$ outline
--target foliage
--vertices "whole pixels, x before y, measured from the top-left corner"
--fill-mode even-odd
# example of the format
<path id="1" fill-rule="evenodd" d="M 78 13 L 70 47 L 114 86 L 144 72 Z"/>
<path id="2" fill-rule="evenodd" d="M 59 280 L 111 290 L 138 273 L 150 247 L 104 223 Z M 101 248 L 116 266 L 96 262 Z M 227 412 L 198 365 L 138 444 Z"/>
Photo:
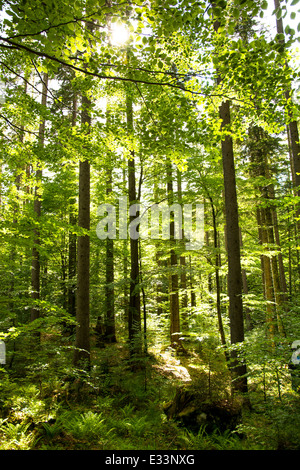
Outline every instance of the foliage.
<path id="1" fill-rule="evenodd" d="M 274 28 L 282 18 L 285 22 L 284 33 L 271 34 L 264 22 L 268 1 L 197 2 L 185 0 L 119 2 L 88 0 L 48 2 L 15 0 L 1 3 L 0 76 L 3 86 L 0 114 L 0 339 L 6 342 L 6 363 L 0 370 L 0 449 L 171 449 L 212 450 L 299 449 L 299 396 L 291 388 L 289 364 L 291 343 L 300 337 L 299 304 L 299 199 L 296 142 L 290 126 L 299 122 L 297 44 L 300 28 L 296 21 L 297 0 L 275 8 L 270 20 Z M 138 246 L 138 265 L 134 266 L 131 242 L 120 237 L 112 240 L 98 238 L 99 204 L 113 204 L 119 216 L 118 198 L 129 195 L 133 175 L 136 199 L 141 202 L 145 219 L 155 203 L 204 204 L 204 242 L 201 249 L 188 249 L 185 240 L 140 238 Z M 242 409 L 242 422 L 233 430 L 211 429 L 199 421 L 196 431 L 167 416 L 163 407 L 174 399 L 181 384 L 196 390 L 205 403 L 231 403 L 236 361 L 245 365 L 251 410 Z M 226 156 L 221 146 L 230 139 L 232 145 L 239 222 L 243 294 L 244 340 L 235 343 L 228 285 L 228 208 L 224 197 Z M 78 291 L 88 277 L 90 310 L 85 317 L 90 347 L 86 364 L 74 364 L 74 351 L 84 351 L 77 343 L 80 331 Z M 83 164 L 89 164 L 89 204 L 83 204 L 79 189 Z M 90 241 L 85 276 L 79 279 L 77 267 L 82 240 Z M 131 326 L 132 299 L 140 296 L 139 324 Z M 179 311 L 178 342 L 171 334 L 176 296 Z M 115 42 L 113 31 L 124 25 L 130 33 L 123 44 Z M 224 127 L 219 113 L 224 103 L 230 104 L 230 122 Z M 133 342 L 128 343 L 131 329 L 136 327 L 139 355 L 133 354 Z M 139 275 L 132 292 L 133 274 L 138 267 Z M 115 332 L 108 332 L 113 316 Z"/>

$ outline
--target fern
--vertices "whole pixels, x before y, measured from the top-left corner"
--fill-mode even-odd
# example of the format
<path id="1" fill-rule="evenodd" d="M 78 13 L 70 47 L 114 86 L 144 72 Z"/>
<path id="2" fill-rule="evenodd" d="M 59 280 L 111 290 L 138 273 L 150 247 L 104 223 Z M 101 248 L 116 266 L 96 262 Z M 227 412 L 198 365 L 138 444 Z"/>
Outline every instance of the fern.
<path id="1" fill-rule="evenodd" d="M 76 439 L 96 439 L 103 435 L 107 435 L 107 433 L 112 431 L 112 429 L 107 431 L 102 413 L 95 413 L 91 411 L 87 412 L 76 416 L 74 416 L 69 420 L 64 423 L 64 427 L 66 431 L 73 435 Z"/>
<path id="2" fill-rule="evenodd" d="M 3 434 L 4 439 L 2 439 L 2 443 L 0 448 L 4 450 L 12 449 L 23 450 L 27 450 L 33 445 L 34 437 L 33 433 L 27 431 L 29 430 L 30 423 L 8 423 L 0 426 L 0 430 Z"/>

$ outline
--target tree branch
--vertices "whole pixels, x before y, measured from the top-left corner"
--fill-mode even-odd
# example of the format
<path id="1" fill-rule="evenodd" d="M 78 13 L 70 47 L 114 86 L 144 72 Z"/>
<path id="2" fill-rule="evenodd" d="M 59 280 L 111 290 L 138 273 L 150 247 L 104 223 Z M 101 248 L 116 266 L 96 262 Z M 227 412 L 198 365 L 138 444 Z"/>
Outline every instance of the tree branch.
<path id="1" fill-rule="evenodd" d="M 7 44 L 0 44 L 0 48 L 3 47 L 21 50 L 28 52 L 42 58 L 45 58 L 65 66 L 74 70 L 90 76 L 96 77 L 101 79 L 122 81 L 124 82 L 139 83 L 149 85 L 162 86 L 166 86 L 171 88 L 178 89 L 188 92 L 192 94 L 201 95 L 205 95 L 204 93 L 198 92 L 191 90 L 187 89 L 183 86 L 175 85 L 174 83 L 166 82 L 161 82 L 138 79 L 133 78 L 116 76 L 104 75 L 97 72 L 93 72 L 83 68 L 74 65 L 56 57 L 44 52 L 37 51 L 23 44 L 20 44 L 9 39 L 5 37 L 0 37 L 0 40 L 9 44 L 10 46 L 5 45 Z"/>
<path id="2" fill-rule="evenodd" d="M 17 130 L 21 132 L 21 133 L 25 132 L 36 136 L 38 137 L 38 133 L 36 132 L 25 129 L 22 128 L 16 125 L 10 121 L 7 117 L 0 113 L 0 117 L 4 119 L 12 128 Z"/>

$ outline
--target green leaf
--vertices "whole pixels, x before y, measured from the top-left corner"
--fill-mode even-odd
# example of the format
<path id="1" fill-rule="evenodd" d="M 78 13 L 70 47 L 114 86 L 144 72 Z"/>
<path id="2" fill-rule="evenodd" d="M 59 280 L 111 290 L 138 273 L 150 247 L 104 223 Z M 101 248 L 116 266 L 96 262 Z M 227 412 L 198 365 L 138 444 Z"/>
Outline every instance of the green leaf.
<path id="1" fill-rule="evenodd" d="M 293 0 L 291 4 L 291 6 L 295 5 L 300 1 L 298 0 Z"/>
<path id="2" fill-rule="evenodd" d="M 233 11 L 233 17 L 237 19 L 240 17 L 240 12 L 238 8 L 234 8 Z"/>

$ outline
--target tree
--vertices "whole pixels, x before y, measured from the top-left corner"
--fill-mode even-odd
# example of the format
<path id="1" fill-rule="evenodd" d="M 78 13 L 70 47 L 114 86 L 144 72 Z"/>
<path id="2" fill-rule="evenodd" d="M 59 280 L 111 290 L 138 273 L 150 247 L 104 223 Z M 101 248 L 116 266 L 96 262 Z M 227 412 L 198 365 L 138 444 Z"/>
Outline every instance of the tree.
<path id="1" fill-rule="evenodd" d="M 244 326 L 243 313 L 242 290 L 241 260 L 240 251 L 239 224 L 234 160 L 233 143 L 232 137 L 230 134 L 230 100 L 224 99 L 219 108 L 219 116 L 221 120 L 221 127 L 223 134 L 221 145 L 223 167 L 224 185 L 225 213 L 226 219 L 226 238 L 228 262 L 228 285 L 229 307 L 230 329 L 231 344 L 236 345 L 244 341 Z M 246 365 L 238 361 L 238 352 L 233 349 L 231 369 L 233 373 L 233 388 L 243 393 L 247 392 Z M 217 34 L 220 25 L 219 21 L 214 21 L 214 28 Z M 219 76 L 217 84 L 221 85 L 221 79 Z"/>
<path id="2" fill-rule="evenodd" d="M 142 351 L 141 332 L 141 315 L 140 292 L 139 261 L 139 247 L 138 236 L 134 236 L 131 232 L 130 237 L 130 285 L 129 300 L 128 323 L 130 350 L 132 357 L 135 358 L 140 356 Z M 129 207 L 134 206 L 137 202 L 135 167 L 135 152 L 132 147 L 129 152 L 128 165 L 128 191 Z M 133 139 L 134 128 L 133 119 L 133 109 L 132 90 L 127 86 L 126 93 L 126 110 L 127 128 L 130 138 Z M 130 224 L 139 216 L 139 210 L 135 214 L 131 214 L 129 218 Z M 137 225 L 134 231 L 139 232 L 139 225 Z"/>
<path id="3" fill-rule="evenodd" d="M 170 276 L 169 283 L 170 313 L 170 332 L 171 344 L 178 346 L 180 342 L 180 323 L 179 300 L 179 288 L 177 266 L 178 265 L 176 249 L 175 230 L 175 225 L 174 214 L 170 214 Z M 174 202 L 173 185 L 173 175 L 171 162 L 167 161 L 166 169 L 167 177 L 167 192 L 169 208 L 171 208 Z"/>
<path id="4" fill-rule="evenodd" d="M 38 302 L 40 298 L 40 257 L 39 248 L 41 241 L 40 242 L 39 220 L 41 216 L 41 190 L 42 170 L 40 167 L 40 162 L 37 162 L 36 178 L 37 184 L 35 188 L 34 209 L 35 218 L 34 239 L 32 253 L 32 268 L 31 275 L 32 297 L 35 303 L 31 310 L 31 322 L 39 318 L 40 313 L 40 309 L 38 305 Z M 45 119 L 42 119 L 40 123 L 38 135 L 38 145 L 41 151 L 44 145 L 45 133 Z M 41 102 L 42 106 L 46 106 L 47 100 L 48 75 L 46 72 L 43 77 L 42 86 L 42 97 Z"/>
<path id="5" fill-rule="evenodd" d="M 76 336 L 73 362 L 76 366 L 81 365 L 89 368 L 90 360 L 90 238 L 88 233 L 78 236 L 77 253 L 78 264 L 77 267 L 77 285 Z M 78 217 L 78 224 L 84 231 L 90 231 L 90 161 L 86 158 L 79 163 L 79 194 Z M 86 95 L 82 95 L 82 101 L 81 122 L 85 134 L 88 135 L 91 127 L 91 101 Z"/>

